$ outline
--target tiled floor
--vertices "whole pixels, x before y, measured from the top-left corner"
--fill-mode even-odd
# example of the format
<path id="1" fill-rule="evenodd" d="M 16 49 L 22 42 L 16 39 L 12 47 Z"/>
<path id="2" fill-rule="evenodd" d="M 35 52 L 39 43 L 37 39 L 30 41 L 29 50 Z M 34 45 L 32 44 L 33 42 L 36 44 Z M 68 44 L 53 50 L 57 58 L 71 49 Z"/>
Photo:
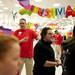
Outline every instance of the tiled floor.
<path id="1" fill-rule="evenodd" d="M 62 71 L 62 67 L 60 66 L 56 68 L 56 74 L 54 75 L 61 75 Z M 21 74 L 22 75 L 26 75 L 26 72 L 24 66 Z"/>

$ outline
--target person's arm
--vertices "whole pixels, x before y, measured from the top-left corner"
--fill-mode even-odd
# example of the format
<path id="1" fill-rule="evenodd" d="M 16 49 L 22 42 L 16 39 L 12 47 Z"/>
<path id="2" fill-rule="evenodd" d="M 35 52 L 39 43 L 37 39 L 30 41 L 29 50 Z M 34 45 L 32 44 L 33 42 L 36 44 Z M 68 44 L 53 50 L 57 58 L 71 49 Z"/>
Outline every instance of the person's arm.
<path id="1" fill-rule="evenodd" d="M 61 54 L 62 50 L 60 45 L 56 45 L 56 49 L 57 55 L 56 60 L 60 62 L 61 64 Z"/>
<path id="2" fill-rule="evenodd" d="M 45 61 L 44 67 L 50 67 L 59 66 L 61 64 L 57 61 L 50 61 L 46 60 L 46 63 Z"/>
<path id="3" fill-rule="evenodd" d="M 32 35 L 34 39 L 39 40 L 40 38 L 40 37 L 39 33 L 35 32 L 36 31 L 31 30 Z"/>

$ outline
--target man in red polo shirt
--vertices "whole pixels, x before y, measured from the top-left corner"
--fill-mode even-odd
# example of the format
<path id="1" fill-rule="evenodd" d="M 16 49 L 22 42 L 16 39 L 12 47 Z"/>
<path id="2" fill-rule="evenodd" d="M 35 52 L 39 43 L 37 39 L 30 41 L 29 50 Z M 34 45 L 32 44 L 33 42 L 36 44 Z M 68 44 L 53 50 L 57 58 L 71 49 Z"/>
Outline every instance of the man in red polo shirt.
<path id="1" fill-rule="evenodd" d="M 62 37 L 60 33 L 59 34 L 58 30 L 55 30 L 55 34 L 57 34 L 55 36 L 56 40 L 56 44 L 59 45 L 63 44 L 62 43 Z"/>
<path id="2" fill-rule="evenodd" d="M 21 61 L 23 62 L 20 66 L 19 74 L 21 74 L 22 69 L 23 67 L 24 62 L 25 63 L 26 69 L 26 75 L 32 75 L 33 63 L 33 41 L 34 39 L 38 39 L 38 36 L 36 32 L 30 29 L 27 29 L 27 24 L 25 19 L 23 18 L 19 20 L 21 21 L 19 23 L 20 29 L 16 30 L 14 33 L 14 35 L 18 37 L 20 41 L 21 50 L 20 53 Z"/>

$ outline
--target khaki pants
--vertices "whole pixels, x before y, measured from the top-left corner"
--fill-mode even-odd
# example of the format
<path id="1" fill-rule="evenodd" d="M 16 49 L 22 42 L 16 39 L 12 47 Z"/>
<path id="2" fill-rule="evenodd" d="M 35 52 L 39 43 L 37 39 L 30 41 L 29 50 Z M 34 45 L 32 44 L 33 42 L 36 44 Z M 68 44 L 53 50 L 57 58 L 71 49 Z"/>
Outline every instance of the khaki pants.
<path id="1" fill-rule="evenodd" d="M 19 74 L 21 75 L 21 74 L 23 67 L 24 63 L 25 64 L 26 74 L 27 75 L 33 75 L 33 71 L 32 73 L 33 69 L 33 58 L 21 58 L 22 64 L 20 65 Z"/>

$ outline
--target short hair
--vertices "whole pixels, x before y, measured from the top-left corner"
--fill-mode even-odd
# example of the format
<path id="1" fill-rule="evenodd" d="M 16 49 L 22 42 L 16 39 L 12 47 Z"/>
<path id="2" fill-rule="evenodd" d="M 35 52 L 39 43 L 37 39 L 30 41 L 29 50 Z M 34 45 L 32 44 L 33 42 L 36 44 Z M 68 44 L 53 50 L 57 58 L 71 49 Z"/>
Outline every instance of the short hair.
<path id="1" fill-rule="evenodd" d="M 0 58 L 1 60 L 4 56 L 6 52 L 7 53 L 11 48 L 12 44 L 16 43 L 20 44 L 19 43 L 18 39 L 14 36 L 11 36 L 3 34 L 1 35 L 0 36 Z"/>
<path id="2" fill-rule="evenodd" d="M 49 27 L 44 27 L 41 32 L 41 39 L 44 39 L 45 35 L 46 37 L 47 31 L 48 30 L 53 30 Z"/>
<path id="3" fill-rule="evenodd" d="M 20 21 L 23 20 L 26 22 L 26 19 L 22 18 L 21 17 Z"/>

